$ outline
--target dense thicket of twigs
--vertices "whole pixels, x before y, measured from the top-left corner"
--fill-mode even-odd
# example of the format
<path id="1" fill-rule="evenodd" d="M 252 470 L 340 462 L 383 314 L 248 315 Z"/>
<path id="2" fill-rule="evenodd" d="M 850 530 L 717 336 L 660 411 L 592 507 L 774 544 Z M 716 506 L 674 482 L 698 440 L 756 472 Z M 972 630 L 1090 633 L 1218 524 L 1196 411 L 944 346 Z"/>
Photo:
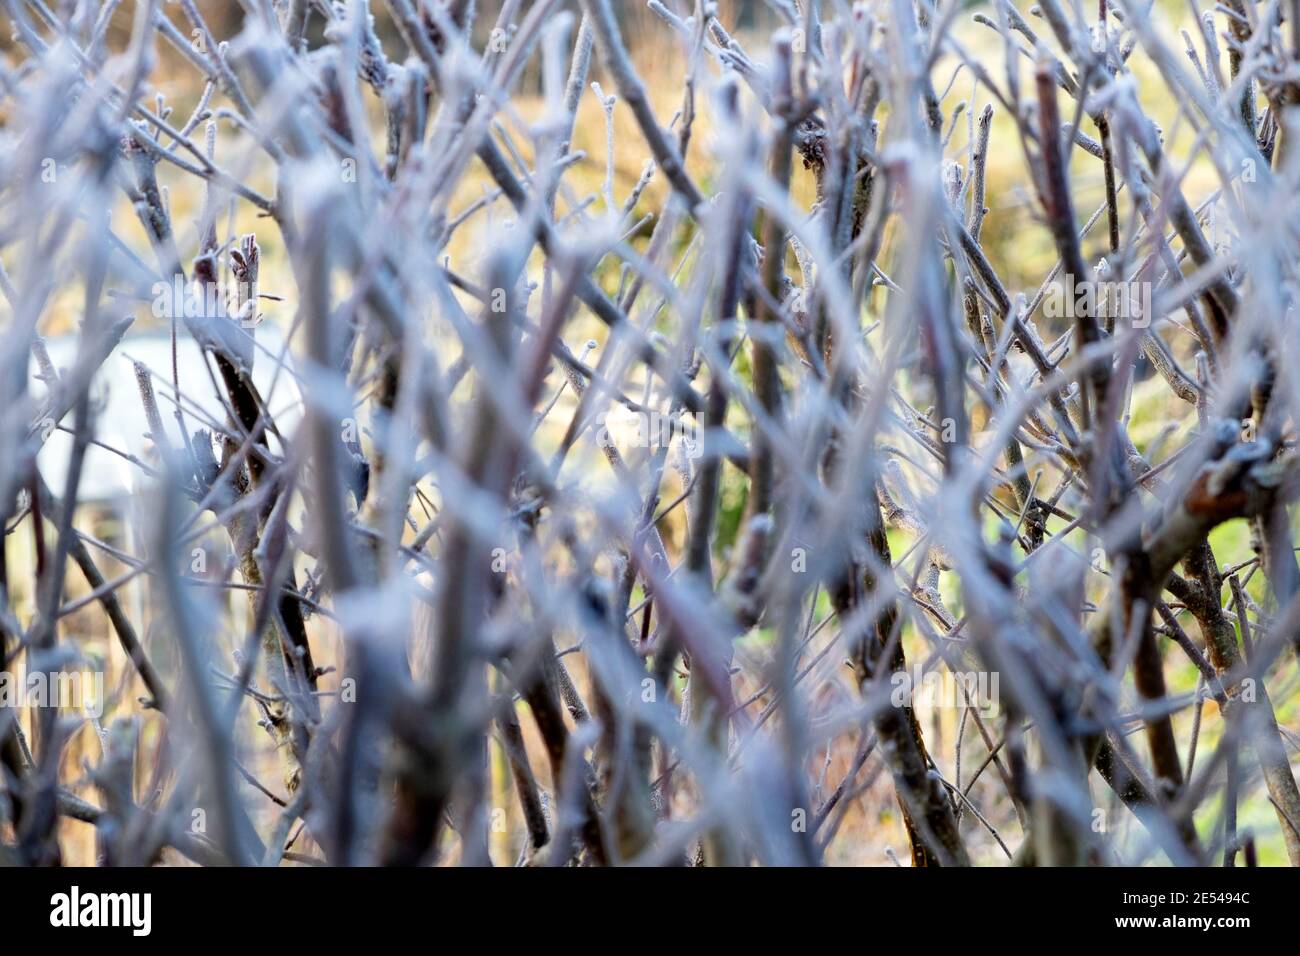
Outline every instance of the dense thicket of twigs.
<path id="1" fill-rule="evenodd" d="M 710 1 L 652 0 L 634 41 L 611 0 L 509 0 L 487 13 L 456 0 L 245 0 L 213 30 L 193 0 L 5 0 L 12 40 L 0 71 L 0 250 L 4 324 L 0 341 L 0 631 L 6 672 L 85 667 L 67 615 L 96 607 L 130 669 L 99 717 L 51 705 L 1 708 L 0 856 L 29 864 L 58 861 L 67 818 L 95 825 L 97 859 L 111 865 L 188 858 L 201 863 L 810 864 L 846 858 L 842 825 L 877 777 L 891 784 L 913 865 L 1300 861 L 1300 798 L 1293 767 L 1300 586 L 1288 505 L 1296 495 L 1296 304 L 1300 5 L 1272 0 L 1150 6 L 1143 0 L 970 5 L 952 0 L 769 0 L 774 29 L 730 33 Z M 130 549 L 100 542 L 78 516 L 83 463 L 96 438 L 95 370 L 121 362 L 131 320 L 201 344 L 210 375 L 137 367 L 151 450 L 132 459 L 151 519 Z M 1034 236 L 988 236 L 992 155 L 1010 168 Z M 1056 266 L 1025 284 L 990 243 L 1043 242 Z M 268 367 L 294 384 L 302 412 L 278 422 L 253 379 Z M 596 97 L 607 155 L 573 148 L 578 109 Z M 218 534 L 231 560 L 215 581 L 192 574 L 192 548 Z M 37 335 L 60 323 L 76 328 L 75 362 L 57 369 Z M 264 291 L 278 295 L 287 350 L 258 343 Z M 1229 521 L 1249 524 L 1249 554 L 1216 554 L 1210 536 Z M 73 436 L 65 468 L 37 469 L 36 453 L 55 429 Z M 1137 393 L 1157 427 L 1131 435 Z M 646 61 L 646 24 L 672 56 Z M 188 73 L 173 95 L 160 55 Z M 615 166 L 645 167 L 630 191 Z M 955 82 L 972 96 L 948 116 Z"/>

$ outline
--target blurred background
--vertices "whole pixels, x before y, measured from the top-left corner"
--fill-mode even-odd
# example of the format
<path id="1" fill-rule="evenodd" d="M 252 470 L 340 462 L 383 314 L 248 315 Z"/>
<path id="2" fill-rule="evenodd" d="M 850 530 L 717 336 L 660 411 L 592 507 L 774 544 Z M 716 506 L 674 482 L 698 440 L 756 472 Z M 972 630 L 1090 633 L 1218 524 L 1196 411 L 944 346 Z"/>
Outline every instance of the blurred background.
<path id="1" fill-rule="evenodd" d="M 133 571 L 127 555 L 143 555 L 142 518 L 153 507 L 146 473 L 134 462 L 149 462 L 151 453 L 138 403 L 131 360 L 141 361 L 165 382 L 172 374 L 168 324 L 151 313 L 142 288 L 114 290 L 136 324 L 95 385 L 98 437 L 106 447 L 94 448 L 77 523 L 100 544 L 95 556 L 109 579 Z M 1028 187 L 1024 158 L 1010 122 L 999 106 L 992 129 L 984 247 L 1010 291 L 1032 294 L 1055 260 L 1054 248 Z M 104 728 L 116 714 L 139 713 L 140 688 L 98 605 L 91 603 L 62 619 L 62 635 L 79 646 L 89 667 L 103 667 L 108 698 L 103 719 L 88 721 L 66 751 L 63 773 L 71 791 L 93 799 L 84 764 L 98 760 Z M 825 860 L 832 864 L 885 865 L 907 858 L 907 842 L 888 774 L 873 754 L 856 778 Z M 685 53 L 670 27 L 638 1 L 617 4 L 625 38 L 664 124 L 681 105 Z M 294 315 L 295 286 L 279 234 L 244 204 L 234 205 L 234 232 L 256 231 L 262 252 L 261 289 L 282 299 L 265 303 L 258 344 L 277 353 Z M 605 116 L 593 91 L 583 96 L 572 148 L 586 155 L 570 169 L 560 204 L 561 217 L 601 189 L 605 173 Z M 272 824 L 285 799 L 270 738 L 250 719 L 242 722 L 238 753 L 247 773 L 246 799 L 260 830 Z M 1140 451 L 1159 441 L 1174 449 L 1196 420 L 1161 382 L 1137 384 L 1130 431 Z M 196 547 L 193 572 L 225 592 L 222 640 L 229 653 L 240 643 L 249 612 L 226 537 L 216 533 Z M 951 57 L 939 57 L 932 75 L 953 130 L 947 154 L 964 163 L 972 121 L 990 98 Z M 138 575 L 120 591 L 154 662 L 171 679 L 177 674 L 177 661 L 146 575 Z M 513 863 L 525 836 L 502 747 L 495 740 L 491 751 L 493 799 L 503 816 L 493 832 L 495 862 Z M 189 116 L 202 94 L 202 81 L 189 62 L 163 43 L 150 81 L 178 116 Z M 757 60 L 765 60 L 770 32 L 784 21 L 765 3 L 720 0 L 718 17 Z M 934 759 L 951 762 L 955 741 L 962 734 L 976 765 L 986 751 L 957 708 L 922 704 L 917 708 Z M 613 111 L 615 195 L 625 198 L 641 176 L 648 153 L 625 106 Z M 165 165 L 160 170 L 184 258 L 195 255 L 200 190 Z M 82 292 L 72 288 L 56 299 L 40 324 L 56 366 L 69 363 Z M 217 158 L 265 192 L 273 191 L 270 169 L 238 130 L 223 124 Z M 146 712 L 139 724 L 137 799 L 148 806 L 161 784 L 146 771 L 166 743 L 162 720 Z M 988 6 L 977 0 L 959 14 L 955 34 L 1002 76 L 1003 41 L 969 16 Z M 1077 149 L 1072 157 L 1077 217 L 1085 222 L 1105 198 L 1100 164 Z M 1260 832 L 1261 864 L 1283 863 L 1275 816 L 1265 802 L 1242 804 L 1240 827 Z M 759 630 L 740 642 L 736 696 L 744 702 L 760 691 L 761 668 L 742 665 L 768 657 L 771 636 Z M 821 662 L 810 705 L 814 713 L 855 692 L 851 675 L 833 655 Z M 15 606 L 31 608 L 30 534 L 6 537 Z M 744 504 L 744 482 L 725 469 L 718 547 L 723 556 L 731 549 Z M 860 740 L 847 734 L 827 748 L 819 786 L 832 789 L 853 767 Z M 1016 828 L 1014 817 L 992 772 L 975 787 L 973 799 L 998 827 Z M 243 11 L 233 0 L 198 0 L 217 38 L 233 38 L 242 28 Z M 1219 528 L 1211 539 L 1222 562 L 1229 564 L 1251 557 L 1248 529 L 1240 520 Z M 92 864 L 96 853 L 93 828 L 65 819 L 63 841 L 67 863 Z M 698 117 L 689 165 L 706 191 L 713 173 L 708 110 Z M 1170 155 L 1184 156 L 1194 133 L 1175 122 L 1174 103 L 1143 102 L 1163 127 Z M 524 121 L 541 113 L 539 70 L 534 58 L 520 80 L 512 107 Z M 327 617 L 316 615 L 309 622 L 316 662 L 327 668 L 338 662 L 338 638 Z M 1273 693 L 1279 721 L 1294 746 L 1300 723 L 1292 673 Z M 148 257 L 148 243 L 124 196 L 114 214 L 115 227 L 140 255 Z M 492 192 L 486 173 L 475 167 L 465 178 L 453 207 L 467 210 Z M 48 483 L 60 487 L 68 436 L 55 434 L 40 461 Z M 967 820 L 964 827 L 977 863 L 1002 862 L 1002 853 L 984 830 Z M 487 231 L 470 221 L 454 239 L 451 258 L 473 262 Z M 376 29 L 391 60 L 401 61 L 406 53 L 382 3 L 375 3 Z M 1194 204 L 1213 189 L 1213 172 L 1199 159 L 1190 166 L 1183 189 Z M 107 45 L 117 51 L 127 45 L 135 5 L 124 2 L 114 12 Z M 1195 689 L 1197 672 L 1185 658 L 1169 656 L 1167 675 L 1173 693 Z M 481 0 L 475 31 L 476 46 L 487 43 L 502 5 L 500 0 Z M 202 396 L 203 364 L 191 344 L 181 352 L 181 379 Z M 282 425 L 293 424 L 298 399 L 289 376 L 273 396 Z M 603 343 L 606 330 L 584 312 L 565 339 Z M 680 553 L 685 509 L 677 509 L 660 527 L 670 554 Z M 1186 7 L 1174 0 L 1158 0 L 1157 7 L 1174 29 L 1193 24 Z M 812 177 L 796 163 L 793 196 L 806 209 L 815 201 Z M 665 190 L 661 176 L 651 183 L 632 218 L 660 209 Z M 943 574 L 939 587 L 955 613 L 962 611 L 953 571 Z M 0 29 L 0 51 L 11 68 L 24 59 L 6 29 Z M 1094 262 L 1105 249 L 1104 223 L 1085 239 L 1085 255 Z M 298 828 L 293 849 L 305 861 L 317 856 L 310 835 Z M 65 601 L 76 602 L 91 590 L 73 568 Z M 1187 365 L 1194 341 L 1174 333 L 1166 341 Z M 13 100 L 0 100 L 0 135 L 12 136 Z M 913 633 L 903 635 L 910 660 L 924 660 L 927 649 Z M 474 215 L 485 223 L 511 213 L 497 202 Z M 906 551 L 913 538 L 899 529 L 891 532 L 895 555 Z M 577 682 L 588 680 L 580 654 L 567 659 Z M 1039 327 L 1049 342 L 1066 327 L 1041 318 Z M 531 719 L 521 720 L 531 751 L 541 752 Z M 186 36 L 189 26 L 170 3 L 161 7 Z M 1174 718 L 1181 740 L 1193 718 L 1189 708 Z M 1203 747 L 1213 746 L 1220 722 L 1206 723 Z M 683 491 L 670 469 L 664 501 Z M 384 134 L 375 109 L 374 146 L 381 153 Z M 610 289 L 620 281 L 615 266 L 599 278 Z M 1134 62 L 1138 78 L 1151 75 L 1148 61 Z M 814 612 L 819 622 L 831 612 L 824 598 Z M 826 646 L 824 637 L 809 645 L 810 659 Z M 319 42 L 320 17 L 316 17 L 308 43 Z M 546 767 L 537 765 L 541 785 L 550 788 Z M 1114 813 L 1118 826 L 1130 826 L 1128 814 Z M 613 89 L 599 65 L 592 75 Z M 1109 792 L 1096 793 L 1099 805 L 1107 805 Z M 169 862 L 186 862 L 169 850 Z"/>

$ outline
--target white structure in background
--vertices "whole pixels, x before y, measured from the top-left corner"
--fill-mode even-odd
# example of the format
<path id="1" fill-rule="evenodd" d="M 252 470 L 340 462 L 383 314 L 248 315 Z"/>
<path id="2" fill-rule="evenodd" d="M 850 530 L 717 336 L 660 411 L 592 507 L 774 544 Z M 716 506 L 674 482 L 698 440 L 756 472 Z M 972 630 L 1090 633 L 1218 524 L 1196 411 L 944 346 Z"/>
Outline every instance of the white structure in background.
<path id="1" fill-rule="evenodd" d="M 129 333 L 101 366 L 91 385 L 93 439 L 157 468 L 133 364 L 139 362 L 153 373 L 154 390 L 163 426 L 173 447 L 180 447 L 181 433 L 174 411 L 171 338 L 167 330 Z M 150 533 L 149 520 L 158 500 L 150 488 L 155 479 L 130 460 L 93 443 L 87 449 L 78 489 L 78 508 L 90 509 L 90 526 L 108 519 L 116 533 L 109 533 L 109 543 L 137 554 L 148 551 L 142 538 Z M 291 353 L 284 354 L 283 367 L 276 371 L 286 341 L 278 328 L 266 322 L 257 327 L 252 378 L 287 441 L 302 418 L 302 400 Z M 227 426 L 226 408 L 217 394 L 222 382 L 215 364 L 183 328 L 178 328 L 176 366 L 186 427 L 191 434 L 200 427 Z M 62 496 L 72 445 L 73 415 L 69 412 L 45 442 L 36 459 L 42 475 L 53 494 Z M 74 334 L 45 341 L 52 364 L 61 374 L 75 365 L 79 339 Z M 29 368 L 32 395 L 40 401 L 48 390 L 33 359 Z M 139 616 L 141 590 L 130 587 L 128 599 Z M 243 598 L 234 590 L 225 594 L 233 611 Z M 219 561 L 204 568 L 205 573 L 221 576 Z M 272 437 L 270 446 L 275 454 L 283 451 Z"/>
<path id="2" fill-rule="evenodd" d="M 128 334 L 98 371 L 91 388 L 95 440 L 151 464 L 148 428 L 132 364 L 138 361 L 153 373 L 155 394 L 165 430 L 174 446 L 179 446 L 182 437 L 174 413 L 171 335 L 164 330 Z M 268 322 L 257 327 L 253 380 L 267 404 L 281 433 L 288 439 L 302 415 L 301 399 L 291 354 L 285 354 L 284 365 L 277 375 L 276 364 L 285 343 L 282 333 Z M 177 374 L 188 431 L 226 422 L 226 414 L 213 383 L 219 388 L 222 383 L 214 361 L 207 360 L 193 338 L 181 327 L 177 337 Z M 79 487 L 79 503 L 107 506 L 125 517 L 131 501 L 150 484 L 151 477 L 130 461 L 94 444 L 88 448 Z M 61 429 L 74 426 L 71 412 L 48 437 L 37 459 L 40 471 L 53 492 L 61 495 L 72 445 L 72 434 Z M 55 368 L 63 372 L 75 365 L 78 342 L 76 335 L 46 340 L 46 346 Z M 47 392 L 33 360 L 31 393 L 39 399 Z"/>
<path id="3" fill-rule="evenodd" d="M 158 468 L 134 370 L 135 361 L 150 369 L 163 426 L 173 447 L 179 447 L 181 432 L 174 413 L 171 335 L 164 330 L 128 333 L 97 372 L 90 389 L 94 440 Z M 157 479 L 120 455 L 92 443 L 87 449 L 78 489 L 79 527 L 133 554 L 146 554 L 159 499 L 152 487 Z M 284 354 L 282 368 L 275 374 L 286 342 L 279 329 L 266 322 L 257 327 L 252 379 L 271 412 L 282 435 L 289 441 L 302 417 L 302 401 L 291 354 Z M 223 386 L 216 366 L 184 328 L 178 328 L 176 366 L 186 427 L 191 434 L 200 427 L 227 426 L 227 411 L 216 390 Z M 70 412 L 49 435 L 38 455 L 38 468 L 54 496 L 62 496 L 72 447 L 73 416 Z M 45 340 L 54 368 L 64 374 L 77 363 L 78 337 L 74 335 Z M 118 593 L 134 621 L 147 620 L 143 578 Z M 237 622 L 248 604 L 242 590 L 208 591 L 208 596 L 225 605 Z M 42 402 L 48 389 L 33 358 L 29 368 L 31 395 Z M 219 558 L 189 570 L 197 576 L 224 577 L 223 562 Z M 124 666 L 126 657 L 115 640 L 105 642 L 105 653 Z M 269 446 L 276 455 L 284 451 L 272 437 Z M 223 532 L 212 538 L 229 548 Z M 81 585 L 80 575 L 73 569 L 68 574 Z M 90 548 L 97 561 L 104 557 L 96 548 Z"/>

